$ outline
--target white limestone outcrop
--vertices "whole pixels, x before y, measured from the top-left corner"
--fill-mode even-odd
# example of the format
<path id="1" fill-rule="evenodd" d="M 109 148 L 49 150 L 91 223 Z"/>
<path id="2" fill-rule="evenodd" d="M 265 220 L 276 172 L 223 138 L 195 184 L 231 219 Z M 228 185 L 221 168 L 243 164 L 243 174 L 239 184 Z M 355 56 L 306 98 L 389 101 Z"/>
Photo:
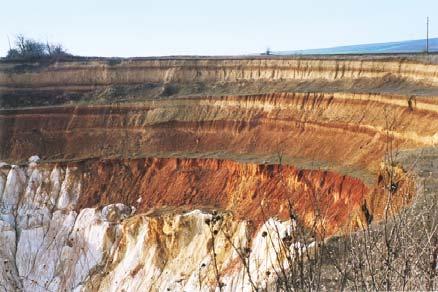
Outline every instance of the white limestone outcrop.
<path id="1" fill-rule="evenodd" d="M 84 174 L 74 167 L 62 167 L 47 164 L 40 166 L 37 159 L 32 159 L 27 166 L 16 166 L 3 163 L 0 170 L 0 291 L 202 291 L 215 291 L 220 281 L 224 291 L 251 291 L 251 284 L 264 288 L 271 283 L 278 269 L 287 267 L 287 261 L 279 262 L 277 253 L 282 237 L 291 233 L 292 223 L 269 219 L 255 233 L 251 233 L 251 227 L 246 221 L 236 221 L 230 213 L 223 211 L 210 212 L 198 210 L 187 212 L 171 210 L 147 214 L 135 214 L 135 209 L 120 203 L 108 205 L 102 208 L 85 208 L 78 211 L 76 207 L 81 191 L 81 178 Z"/>

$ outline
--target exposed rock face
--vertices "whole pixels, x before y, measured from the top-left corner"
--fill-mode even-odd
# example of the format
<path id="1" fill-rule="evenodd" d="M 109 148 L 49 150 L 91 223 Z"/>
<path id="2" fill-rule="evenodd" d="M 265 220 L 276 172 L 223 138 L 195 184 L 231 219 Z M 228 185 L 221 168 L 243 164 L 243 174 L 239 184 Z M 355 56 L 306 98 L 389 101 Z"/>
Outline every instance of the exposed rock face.
<path id="1" fill-rule="evenodd" d="M 96 274 L 92 281 L 88 282 L 86 288 L 102 291 L 138 290 L 177 291 L 213 290 L 217 285 L 215 275 L 215 265 L 221 273 L 220 279 L 225 291 L 250 290 L 251 285 L 237 253 L 249 247 L 253 256 L 249 264 L 251 277 L 256 284 L 265 286 L 273 279 L 266 276 L 266 271 L 273 269 L 272 264 L 276 262 L 275 255 L 268 239 L 261 235 L 267 229 L 273 237 L 277 238 L 277 230 L 282 237 L 291 225 L 287 222 L 280 222 L 273 220 L 269 220 L 263 230 L 257 233 L 253 239 L 249 238 L 247 222 L 235 222 L 229 214 L 220 214 L 221 219 L 212 226 L 212 228 L 222 228 L 213 241 L 210 228 L 205 222 L 215 216 L 196 210 L 188 213 L 176 215 L 164 215 L 157 217 L 134 216 L 123 223 L 123 235 L 118 248 L 114 254 L 114 260 L 109 267 L 109 274 Z M 211 250 L 214 243 L 216 254 L 214 259 Z"/>
<path id="2" fill-rule="evenodd" d="M 354 80 L 359 78 L 376 79 L 383 78 L 392 75 L 397 78 L 423 82 L 429 86 L 438 86 L 438 76 L 436 70 L 436 60 L 431 59 L 390 57 L 376 58 L 335 58 L 325 57 L 311 58 L 307 57 L 283 58 L 196 58 L 174 58 L 121 60 L 116 63 L 98 60 L 85 62 L 81 61 L 66 62 L 45 67 L 44 64 L 34 64 L 19 66 L 12 64 L 2 64 L 2 72 L 0 76 L 0 85 L 7 87 L 45 87 L 56 86 L 87 87 L 99 85 L 132 84 L 172 82 L 187 82 L 200 81 L 229 82 L 247 80 L 316 80 L 320 79 L 331 80 Z"/>
<path id="3" fill-rule="evenodd" d="M 293 225 L 288 212 L 296 210 L 299 222 L 310 225 L 319 220 L 314 213 L 316 209 L 325 214 L 319 223 L 326 236 L 344 227 L 367 223 L 362 209 L 365 197 L 380 195 L 370 190 L 358 180 L 328 172 L 314 171 L 300 171 L 288 166 L 243 164 L 227 161 L 188 159 L 138 159 L 133 161 L 110 160 L 60 164 L 39 164 L 31 162 L 25 167 L 3 165 L 0 178 L 1 226 L 0 240 L 2 247 L 1 282 L 5 290 L 52 291 L 82 289 L 87 290 L 118 291 L 122 290 L 208 289 L 216 287 L 215 268 L 219 270 L 225 290 L 252 289 L 247 269 L 240 259 L 239 251 L 249 249 L 252 255 L 248 264 L 251 278 L 258 286 L 267 286 L 272 280 L 266 273 L 277 265 L 286 265 L 276 259 L 278 247 L 267 246 L 281 243 L 283 239 L 275 237 L 286 236 Z M 211 253 L 213 243 L 217 252 L 214 260 Z"/>
<path id="4" fill-rule="evenodd" d="M 433 57 L 380 57 L 271 58 L 234 59 L 230 58 L 145 59 L 112 61 L 100 60 L 62 62 L 51 64 L 26 64 L 0 63 L 0 147 L 0 185 L 0 291 L 193 291 L 213 291 L 219 286 L 228 291 L 251 291 L 253 286 L 269 288 L 275 281 L 280 267 L 287 269 L 287 256 L 276 253 L 282 244 L 312 249 L 312 242 L 290 242 L 288 237 L 297 226 L 316 228 L 315 238 L 341 234 L 380 220 L 389 198 L 395 212 L 411 203 L 419 187 L 409 170 L 393 152 L 434 147 L 438 144 L 438 62 Z M 137 101 L 117 103 L 125 99 Z M 67 105 L 71 101 L 83 102 Z"/>
<path id="5" fill-rule="evenodd" d="M 0 63 L 0 106 L 4 107 L 31 106 L 61 104 L 70 104 L 74 102 L 100 103 L 157 98 L 167 98 L 171 96 L 241 95 L 280 92 L 311 92 L 400 93 L 404 95 L 438 95 L 438 78 L 437 74 L 438 58 L 434 56 L 412 56 L 406 55 L 390 56 L 355 56 L 342 58 L 338 56 L 298 57 L 265 58 L 261 57 L 231 58 L 181 58 L 129 59 L 109 60 L 101 59 L 71 60 L 67 62 L 54 62 L 21 63 L 5 62 Z"/>
<path id="6" fill-rule="evenodd" d="M 174 155 L 178 153 L 182 156 L 206 153 L 222 153 L 224 158 L 235 158 L 244 154 L 256 156 L 271 155 L 276 156 L 280 152 L 286 157 L 295 159 L 290 163 L 322 161 L 330 162 L 332 166 L 349 166 L 376 172 L 389 142 L 396 148 L 409 148 L 430 146 L 438 144 L 438 102 L 435 98 L 419 97 L 413 99 L 401 96 L 368 94 L 320 94 L 316 93 L 308 94 L 295 93 L 229 97 L 199 97 L 146 101 L 140 104 L 101 106 L 82 106 L 0 111 L 0 156 L 4 159 L 24 159 L 36 152 L 46 159 L 101 157 L 119 155 L 128 157 L 135 156 Z"/>
<path id="7" fill-rule="evenodd" d="M 251 275 L 258 284 L 270 282 L 264 273 L 275 265 L 274 256 L 265 246 L 282 240 L 270 242 L 261 233 L 270 232 L 273 237 L 282 235 L 292 226 L 290 221 L 281 222 L 271 219 L 263 222 L 263 226 L 256 228 L 246 221 L 238 220 L 231 213 L 215 211 L 211 214 L 197 210 L 180 214 L 170 210 L 160 213 L 132 215 L 132 207 L 119 203 L 97 208 L 77 208 L 82 196 L 86 196 L 87 188 L 84 178 L 88 174 L 79 172 L 76 166 L 61 167 L 56 165 L 52 168 L 33 166 L 23 167 L 3 166 L 0 186 L 1 210 L 1 230 L 0 237 L 2 258 L 0 279 L 2 290 L 53 291 L 83 289 L 87 290 L 118 291 L 122 289 L 134 290 L 141 289 L 161 291 L 167 289 L 209 289 L 216 286 L 211 248 L 212 243 L 217 250 L 215 266 L 220 270 L 222 281 L 230 291 L 243 287 L 251 288 L 244 276 L 244 268 L 238 257 L 239 249 L 250 248 L 254 255 L 250 263 Z M 218 230 L 213 243 L 213 230 Z M 150 200 L 145 193 L 143 200 Z"/>

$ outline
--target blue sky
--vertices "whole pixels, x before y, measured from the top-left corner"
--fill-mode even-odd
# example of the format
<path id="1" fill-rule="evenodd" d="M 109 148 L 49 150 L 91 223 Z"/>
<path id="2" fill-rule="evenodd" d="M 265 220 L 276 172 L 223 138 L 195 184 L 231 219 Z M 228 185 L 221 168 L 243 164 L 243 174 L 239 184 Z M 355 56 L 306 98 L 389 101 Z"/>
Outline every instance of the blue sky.
<path id="1" fill-rule="evenodd" d="M 267 1 L 209 0 L 152 1 L 120 0 L 70 0 L 0 0 L 0 56 L 5 55 L 8 49 L 8 35 L 12 42 L 16 34 L 21 33 L 31 38 L 63 44 L 73 54 L 93 56 L 147 56 L 196 54 L 201 55 L 215 55 L 256 53 L 264 51 L 268 47 L 276 51 L 329 47 L 334 46 L 425 38 L 425 16 L 431 16 L 431 36 L 438 36 L 438 0 L 369 0 L 365 1 L 345 0 L 291 0 L 287 1 L 271 0 Z"/>

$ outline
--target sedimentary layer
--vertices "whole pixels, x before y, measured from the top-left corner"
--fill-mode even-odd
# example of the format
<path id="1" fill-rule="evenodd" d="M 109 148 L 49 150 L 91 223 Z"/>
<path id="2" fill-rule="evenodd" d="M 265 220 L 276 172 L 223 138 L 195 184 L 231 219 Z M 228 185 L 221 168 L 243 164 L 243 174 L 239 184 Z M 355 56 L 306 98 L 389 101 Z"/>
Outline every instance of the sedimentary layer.
<path id="1" fill-rule="evenodd" d="M 233 95 L 281 92 L 373 92 L 402 93 L 408 95 L 438 94 L 438 76 L 437 72 L 438 62 L 436 56 L 387 56 L 323 57 L 302 57 L 267 58 L 259 57 L 235 58 L 177 58 L 121 59 L 81 59 L 62 62 L 42 62 L 26 63 L 0 62 L 0 106 L 7 107 L 34 106 L 56 104 L 68 104 L 74 102 L 101 103 L 128 100 L 143 100 L 149 98 L 186 95 Z"/>
<path id="2" fill-rule="evenodd" d="M 438 85 L 437 64 L 426 59 L 418 61 L 401 58 L 363 58 L 359 59 L 349 58 L 307 58 L 224 58 L 209 58 L 139 59 L 108 61 L 77 61 L 56 63 L 46 66 L 42 64 L 31 64 L 27 66 L 6 63 L 2 64 L 0 79 L 0 84 L 5 87 L 84 86 L 149 83 L 157 83 L 173 81 L 181 82 L 206 81 L 222 81 L 226 82 L 244 80 L 259 80 L 264 79 L 272 81 L 279 79 L 328 79 L 326 80 L 369 78 L 381 78 L 391 75 L 397 78 L 415 81 L 420 81 L 428 85 Z"/>
<path id="3" fill-rule="evenodd" d="M 167 288 L 208 290 L 217 286 L 214 270 L 218 268 L 228 291 L 251 288 L 248 272 L 259 285 L 267 285 L 274 280 L 266 272 L 274 273 L 283 263 L 275 252 L 296 226 L 316 227 L 314 236 L 326 236 L 369 224 L 373 217 L 380 218 L 382 205 L 377 198 L 382 198 L 382 188 L 389 182 L 383 174 L 375 189 L 370 189 L 357 179 L 325 171 L 299 170 L 291 166 L 244 164 L 228 161 L 208 159 L 176 159 L 92 160 L 64 163 L 39 163 L 34 156 L 26 166 L 2 164 L 0 170 L 0 253 L 2 260 L 0 264 L 0 288 L 5 290 L 52 291 L 82 289 L 86 291 L 117 291 L 123 288 L 131 290 L 144 289 L 159 291 Z M 406 203 L 407 196 L 413 190 L 408 181 L 399 180 L 397 190 L 393 195 L 393 201 Z M 249 272 L 238 256 L 242 250 L 252 255 Z M 291 242 L 287 244 L 311 244 L 311 239 L 307 242 Z"/>
<path id="4" fill-rule="evenodd" d="M 219 286 L 229 291 L 268 287 L 278 279 L 277 271 L 289 255 L 275 253 L 283 246 L 292 251 L 298 245 L 302 251 L 314 248 L 314 240 L 344 233 L 380 220 L 391 205 L 391 215 L 412 203 L 422 186 L 411 169 L 423 175 L 425 162 L 415 155 L 425 148 L 433 150 L 438 142 L 438 63 L 435 56 L 379 56 L 260 58 L 75 59 L 62 62 L 0 63 L 0 160 L 7 162 L 0 164 L 0 254 L 0 290 L 50 291 L 65 290 L 85 291 L 192 290 L 211 290 Z M 301 227 L 311 236 L 305 240 L 291 237 Z M 248 255 L 248 266 L 240 260 L 243 253 Z M 427 161 L 428 170 L 435 168 L 433 162 Z"/>
<path id="5" fill-rule="evenodd" d="M 393 95 L 337 93 L 281 93 L 244 96 L 197 97 L 175 98 L 168 100 L 152 100 L 134 104 L 89 105 L 4 110 L 0 110 L 0 159 L 16 161 L 37 153 L 45 159 L 80 159 L 95 157 L 183 156 L 205 156 L 218 155 L 222 158 L 257 157 L 267 157 L 278 164 L 278 155 L 282 155 L 285 162 L 299 166 L 301 162 L 309 166 L 313 161 L 316 165 L 339 169 L 348 168 L 362 170 L 376 174 L 385 153 L 389 151 L 431 146 L 438 144 L 438 102 L 432 97 L 408 97 Z"/>

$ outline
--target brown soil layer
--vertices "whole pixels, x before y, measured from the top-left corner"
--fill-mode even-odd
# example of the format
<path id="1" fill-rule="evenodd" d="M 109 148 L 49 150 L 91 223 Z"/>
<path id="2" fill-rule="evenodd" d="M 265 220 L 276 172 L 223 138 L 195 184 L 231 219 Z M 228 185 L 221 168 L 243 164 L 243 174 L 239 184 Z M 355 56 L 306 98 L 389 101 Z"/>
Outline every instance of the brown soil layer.
<path id="1" fill-rule="evenodd" d="M 15 161 L 23 160 L 36 153 L 44 159 L 82 159 L 92 157 L 136 157 L 156 155 L 170 156 L 174 153 L 191 153 L 193 157 L 201 156 L 206 153 L 225 153 L 222 158 L 250 155 L 282 155 L 308 161 L 325 162 L 332 166 L 353 167 L 377 174 L 380 163 L 390 144 L 393 150 L 430 146 L 438 142 L 438 101 L 432 98 L 422 97 L 409 98 L 395 95 L 329 93 L 290 93 L 242 96 L 174 98 L 167 100 L 153 100 L 136 104 L 52 107 L 28 109 L 0 110 L 0 159 Z"/>

